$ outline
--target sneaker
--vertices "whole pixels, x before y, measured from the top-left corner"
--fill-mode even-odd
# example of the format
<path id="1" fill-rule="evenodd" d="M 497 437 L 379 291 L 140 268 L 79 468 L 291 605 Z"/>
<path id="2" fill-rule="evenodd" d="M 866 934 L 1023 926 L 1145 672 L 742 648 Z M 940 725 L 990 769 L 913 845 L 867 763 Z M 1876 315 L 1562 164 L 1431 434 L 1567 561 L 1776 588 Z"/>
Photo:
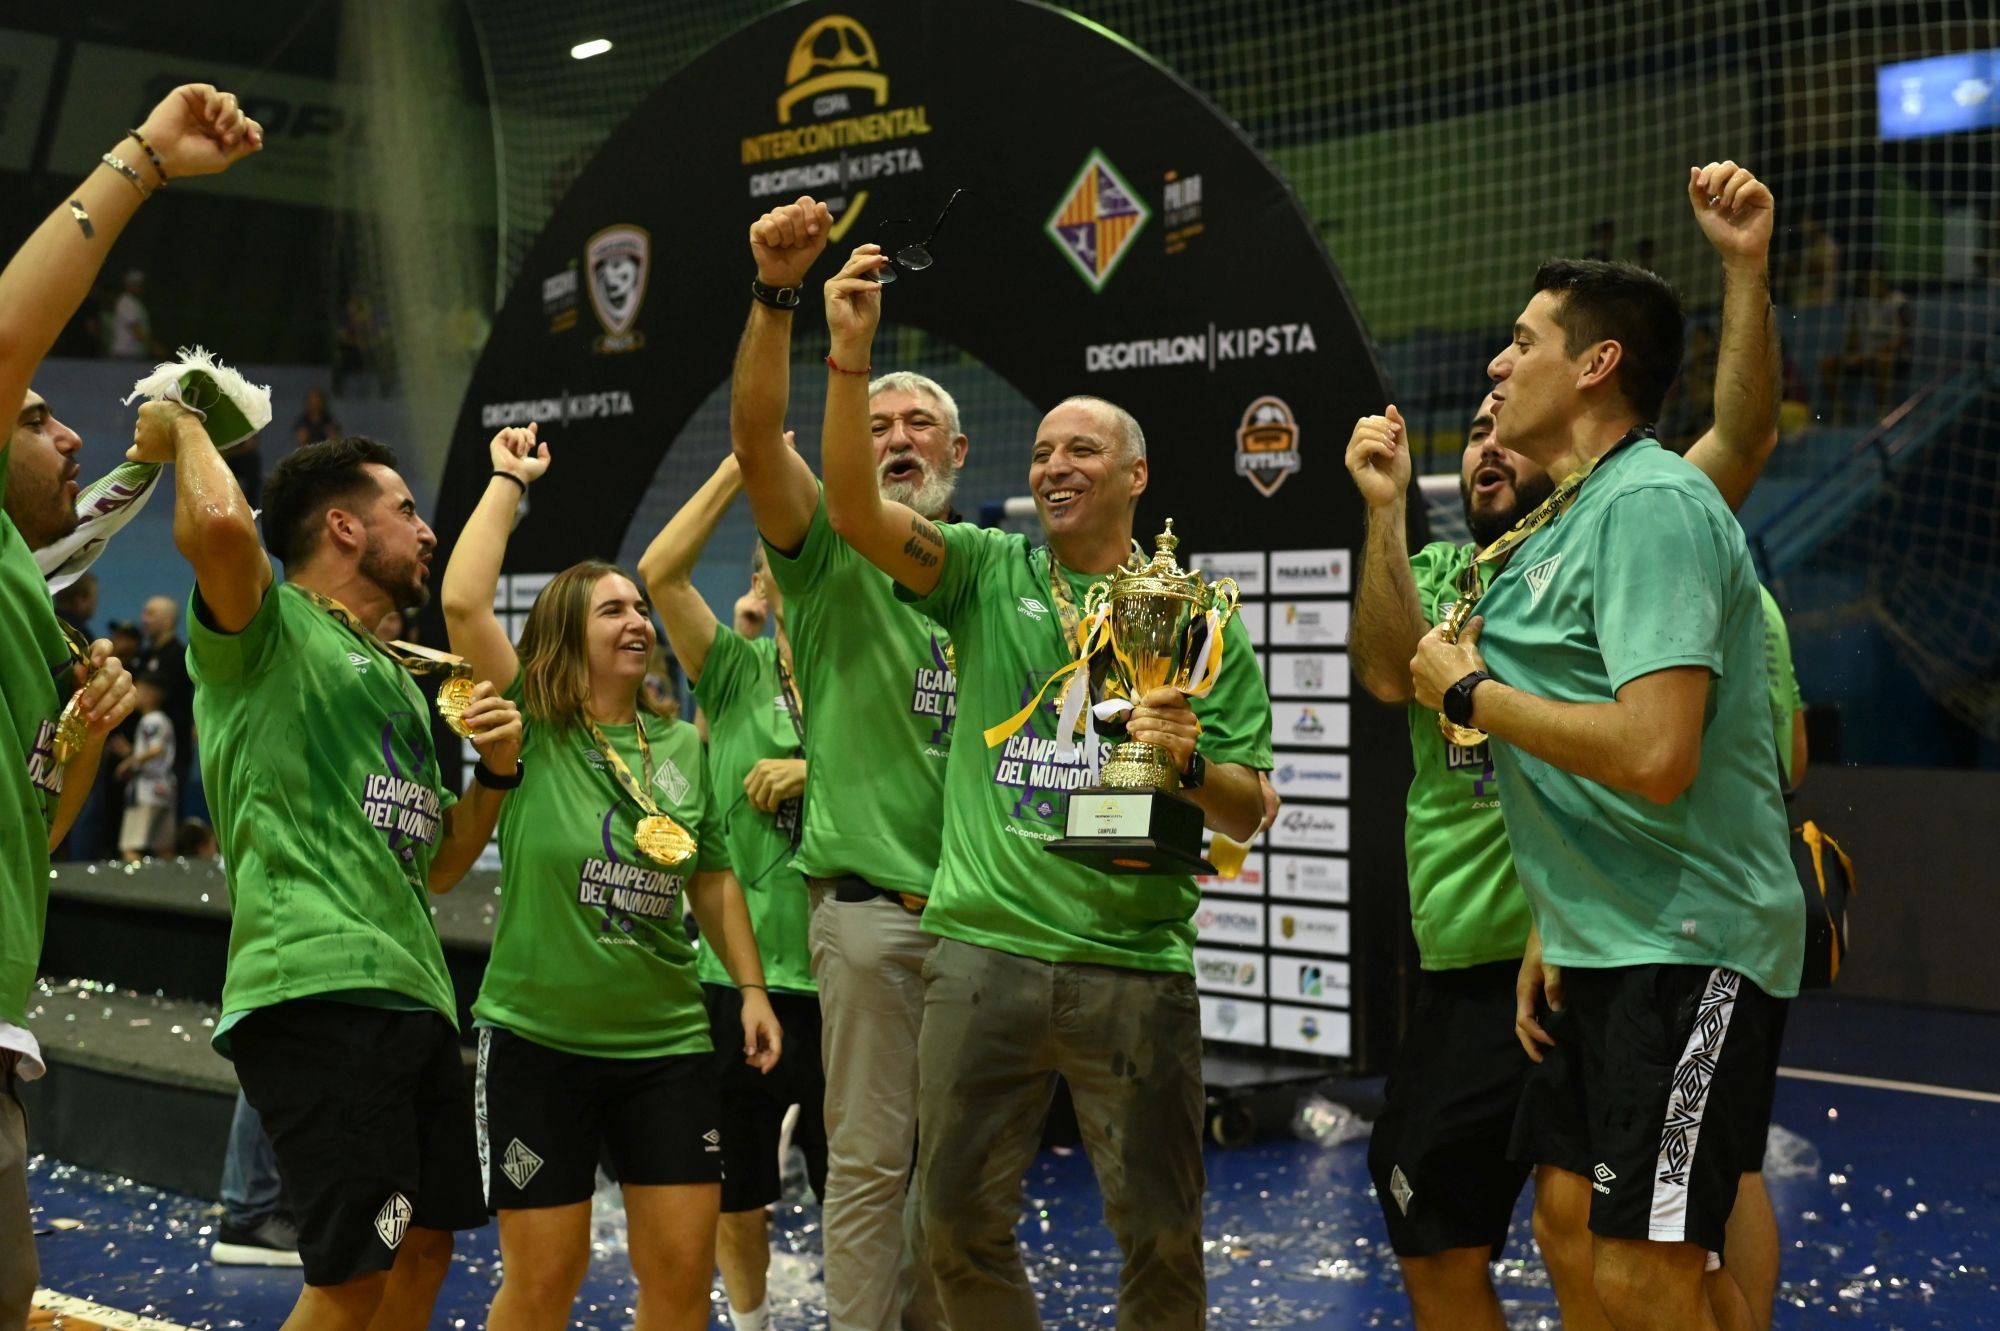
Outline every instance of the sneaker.
<path id="1" fill-rule="evenodd" d="M 285 1217 L 272 1215 L 247 1228 L 233 1226 L 225 1221 L 220 1226 L 210 1253 L 211 1263 L 224 1265 L 298 1268 L 303 1264 L 298 1249 L 297 1227 Z"/>

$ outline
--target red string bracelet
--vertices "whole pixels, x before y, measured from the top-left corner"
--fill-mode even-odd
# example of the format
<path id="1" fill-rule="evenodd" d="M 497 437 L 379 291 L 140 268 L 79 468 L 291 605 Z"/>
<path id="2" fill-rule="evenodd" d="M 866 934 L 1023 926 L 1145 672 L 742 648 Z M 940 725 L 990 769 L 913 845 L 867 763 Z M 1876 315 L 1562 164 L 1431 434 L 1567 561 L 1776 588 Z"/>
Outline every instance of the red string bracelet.
<path id="1" fill-rule="evenodd" d="M 872 370 L 872 364 L 859 370 L 848 370 L 837 364 L 830 353 L 825 359 L 825 363 L 828 368 L 838 373 L 863 376 L 870 374 Z"/>

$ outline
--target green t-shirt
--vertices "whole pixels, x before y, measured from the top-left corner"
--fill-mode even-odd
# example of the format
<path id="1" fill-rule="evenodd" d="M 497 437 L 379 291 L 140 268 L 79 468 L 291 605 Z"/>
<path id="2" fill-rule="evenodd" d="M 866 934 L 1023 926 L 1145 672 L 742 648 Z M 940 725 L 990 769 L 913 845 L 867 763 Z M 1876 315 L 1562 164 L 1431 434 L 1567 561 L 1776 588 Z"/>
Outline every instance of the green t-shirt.
<path id="1" fill-rule="evenodd" d="M 232 896 L 232 923 L 217 1047 L 226 1051 L 225 1033 L 244 1013 L 306 996 L 352 999 L 349 990 L 396 994 L 456 1020 L 453 992 L 432 916 L 426 879 L 452 793 L 442 787 L 432 743 L 429 706 L 406 670 L 287 584 L 276 584 L 242 631 L 228 635 L 209 627 L 198 589 L 188 598 L 189 662 L 204 782 Z"/>
<path id="2" fill-rule="evenodd" d="M 959 524 L 942 528 L 947 550 L 936 589 L 915 603 L 950 631 L 957 650 L 968 729 L 953 750 L 948 777 L 943 854 L 923 925 L 940 936 L 1050 962 L 1101 964 L 1140 970 L 1190 972 L 1199 892 L 1191 876 L 1107 875 L 1046 851 L 1045 843 L 1064 836 L 1068 792 L 1089 783 L 1086 759 L 1080 748 L 1068 762 L 1055 756 L 1060 689 L 1050 691 L 1024 728 L 997 748 L 986 747 L 981 731 L 1014 715 L 1073 654 L 1050 596 L 1049 552 L 1017 534 Z M 1239 619 L 1225 628 L 1222 671 L 1212 694 L 1191 703 L 1204 728 L 1199 747 L 1208 763 L 1271 767 L 1271 708 L 1259 662 Z M 1063 572 L 1079 605 L 1097 576 Z M 1108 754 L 1110 742 L 1100 735 L 1100 754 Z"/>
<path id="3" fill-rule="evenodd" d="M 1591 968 L 1664 963 L 1720 966 L 1743 973 L 1775 997 L 1796 994 L 1803 959 L 1803 902 L 1788 854 L 1786 818 L 1771 748 L 1762 610 L 1742 530 L 1707 477 L 1651 440 L 1640 440 L 1604 460 L 1569 510 L 1518 548 L 1481 603 L 1481 648 L 1494 678 L 1543 698 L 1576 703 L 1609 702 L 1631 680 L 1670 667 L 1700 666 L 1712 674 L 1697 778 L 1690 789 L 1666 807 L 1569 773 L 1504 742 L 1493 745 L 1513 855 L 1550 963 Z"/>
<path id="4" fill-rule="evenodd" d="M 8 752 L 0 760 L 0 816 L 7 831 L 0 838 L 0 1019 L 23 1027 L 41 953 L 49 883 L 48 839 L 63 786 L 64 771 L 53 754 L 55 721 L 70 689 L 69 651 L 32 552 L 10 518 L 0 512 L 0 694 Z M 0 444 L 0 491 L 5 486 L 11 443 Z"/>
<path id="5" fill-rule="evenodd" d="M 1770 690 L 1769 695 L 1772 728 L 1779 758 L 1783 765 L 1788 786 L 1797 781 L 1797 775 L 1793 768 L 1793 733 L 1797 713 L 1804 706 L 1795 671 L 1787 628 L 1780 608 L 1771 593 L 1759 584 L 1764 618 L 1764 641 Z"/>
<path id="6" fill-rule="evenodd" d="M 664 867 L 638 851 L 632 834 L 643 811 L 619 784 L 586 728 L 528 724 L 522 750 L 523 782 L 503 802 L 498 827 L 502 867 L 501 905 L 490 959 L 473 1013 L 477 1021 L 565 1052 L 606 1058 L 642 1058 L 710 1051 L 709 1025 L 683 917 L 684 885 L 693 874 L 729 868 L 714 812 L 698 734 L 691 724 L 641 713 L 653 759 L 652 798 L 661 811 L 689 830 L 699 845 L 692 863 Z M 635 724 L 599 726 L 637 781 L 646 779 Z M 519 703 L 524 679 L 518 673 L 506 695 Z"/>
<path id="7" fill-rule="evenodd" d="M 708 718 L 710 738 L 707 757 L 709 775 L 721 813 L 721 833 L 747 903 L 768 986 L 774 990 L 816 993 L 810 968 L 808 938 L 810 899 L 804 879 L 793 864 L 792 837 L 800 812 L 800 800 L 785 801 L 774 813 L 760 813 L 744 794 L 744 779 L 760 759 L 798 757 L 798 738 L 782 694 L 777 667 L 777 643 L 771 638 L 746 639 L 720 622 L 694 690 Z M 698 948 L 699 977 L 706 983 L 733 984 L 713 947 Z"/>
<path id="8" fill-rule="evenodd" d="M 1451 743 L 1439 730 L 1437 712 L 1414 704 L 1407 709 L 1415 771 L 1408 798 L 1405 841 L 1413 929 L 1424 969 L 1450 970 L 1522 957 L 1530 925 L 1530 912 L 1516 876 L 1500 804 L 1500 791 L 1487 743 L 1467 749 Z M 1476 553 L 1475 546 L 1438 542 L 1421 548 L 1410 560 L 1421 609 L 1429 623 L 1439 623 L 1456 598 L 1457 579 Z"/>
<path id="9" fill-rule="evenodd" d="M 927 896 L 938 863 L 946 765 L 956 711 L 956 682 L 948 665 L 948 641 L 920 614 L 898 601 L 891 580 L 833 532 L 822 498 L 795 559 L 766 544 L 771 572 L 782 594 L 808 742 L 808 768 L 798 869 L 808 877 L 860 876 L 879 887 Z"/>

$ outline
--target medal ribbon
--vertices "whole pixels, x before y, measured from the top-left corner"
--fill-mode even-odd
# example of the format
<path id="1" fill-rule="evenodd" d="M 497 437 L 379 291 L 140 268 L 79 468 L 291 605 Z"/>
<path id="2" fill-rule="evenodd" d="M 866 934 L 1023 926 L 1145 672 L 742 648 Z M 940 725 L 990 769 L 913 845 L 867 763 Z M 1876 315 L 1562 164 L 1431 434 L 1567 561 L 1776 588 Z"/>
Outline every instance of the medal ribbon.
<path id="1" fill-rule="evenodd" d="M 618 786 L 648 816 L 664 816 L 648 791 L 654 772 L 643 716 L 638 717 L 635 726 L 644 775 L 644 783 L 635 779 L 629 767 L 604 735 L 595 721 L 586 715 L 584 721 L 587 731 L 604 756 Z"/>
<path id="2" fill-rule="evenodd" d="M 332 617 L 357 636 L 414 676 L 421 677 L 433 675 L 470 678 L 474 672 L 470 663 L 460 657 L 404 641 L 387 642 L 381 639 L 341 602 L 317 592 L 293 584 L 308 601 Z"/>
<path id="3" fill-rule="evenodd" d="M 1482 550 L 1459 576 L 1457 585 L 1458 599 L 1444 622 L 1445 640 L 1454 642 L 1490 583 L 1490 578 L 1482 577 L 1482 569 L 1490 566 L 1494 577 L 1504 568 L 1515 549 L 1543 527 L 1553 522 L 1575 500 L 1583 484 L 1598 466 L 1629 444 L 1653 435 L 1649 428 L 1641 426 L 1628 433 L 1603 454 L 1583 464 L 1562 481 L 1550 495 L 1506 532 Z"/>

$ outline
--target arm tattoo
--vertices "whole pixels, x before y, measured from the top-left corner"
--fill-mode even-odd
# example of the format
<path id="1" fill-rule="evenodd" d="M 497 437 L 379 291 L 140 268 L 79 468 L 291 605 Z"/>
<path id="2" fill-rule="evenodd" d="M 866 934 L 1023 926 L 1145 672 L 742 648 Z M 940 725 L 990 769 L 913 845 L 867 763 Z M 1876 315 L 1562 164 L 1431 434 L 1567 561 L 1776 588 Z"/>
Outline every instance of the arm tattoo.
<path id="1" fill-rule="evenodd" d="M 913 517 L 911 527 L 917 538 L 935 548 L 942 549 L 943 545 L 941 534 L 935 525 L 920 517 Z"/>
<path id="2" fill-rule="evenodd" d="M 917 537 L 912 537 L 903 548 L 903 552 L 921 567 L 928 568 L 936 566 L 939 561 L 939 555 L 924 548 Z"/>
<path id="3" fill-rule="evenodd" d="M 69 203 L 73 216 L 86 240 L 94 239 L 94 226 L 84 205 L 78 199 L 72 199 Z"/>

